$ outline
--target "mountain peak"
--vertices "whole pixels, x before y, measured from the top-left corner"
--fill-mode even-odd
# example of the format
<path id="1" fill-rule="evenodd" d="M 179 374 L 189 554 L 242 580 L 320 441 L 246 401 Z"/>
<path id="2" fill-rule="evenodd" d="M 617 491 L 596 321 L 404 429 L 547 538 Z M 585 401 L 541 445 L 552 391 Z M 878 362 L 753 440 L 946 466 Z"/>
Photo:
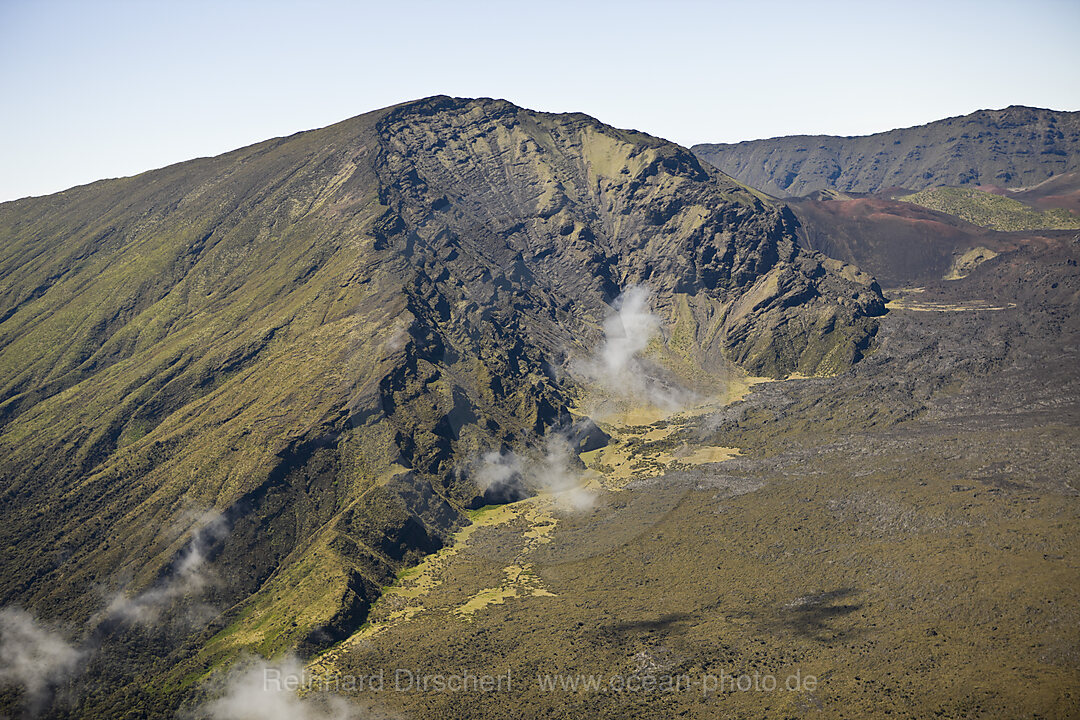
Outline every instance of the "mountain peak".
<path id="1" fill-rule="evenodd" d="M 878 285 L 862 272 L 798 247 L 791 215 L 707 167 L 685 148 L 578 114 L 556 115 L 524 110 L 504 100 L 434 96 L 218 156 L 0 207 L 0 266 L 7 268 L 0 300 L 0 452 L 12 495 L 24 492 L 29 504 L 63 491 L 75 515 L 10 518 L 6 536 L 32 538 L 24 551 L 1 559 L 0 596 L 52 606 L 69 617 L 93 618 L 100 608 L 79 589 L 99 579 L 129 577 L 133 593 L 156 583 L 182 560 L 175 536 L 160 530 L 181 523 L 185 508 L 212 505 L 231 530 L 213 551 L 224 582 L 214 590 L 235 624 L 208 646 L 208 662 L 260 642 L 315 652 L 355 629 L 371 601 L 399 570 L 443 545 L 470 508 L 499 500 L 461 469 L 464 459 L 502 448 L 533 445 L 555 428 L 575 427 L 574 400 L 595 391 L 598 380 L 586 370 L 603 341 L 605 321 L 628 289 L 649 298 L 658 333 L 649 347 L 658 384 L 710 394 L 728 374 L 829 374 L 850 369 L 872 340 L 884 304 Z M 317 597 L 299 596 L 313 582 L 321 588 Z"/>

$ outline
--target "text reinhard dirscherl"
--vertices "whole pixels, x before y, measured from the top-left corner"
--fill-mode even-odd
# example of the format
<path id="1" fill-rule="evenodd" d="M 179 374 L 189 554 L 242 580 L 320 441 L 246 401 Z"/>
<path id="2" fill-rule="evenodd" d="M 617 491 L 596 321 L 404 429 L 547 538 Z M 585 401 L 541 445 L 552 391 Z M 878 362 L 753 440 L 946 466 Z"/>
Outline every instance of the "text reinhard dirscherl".
<path id="1" fill-rule="evenodd" d="M 698 692 L 706 696 L 719 693 L 750 692 L 813 692 L 818 686 L 818 677 L 797 670 L 787 675 L 756 672 L 735 673 L 665 674 L 658 673 L 608 674 L 540 674 L 526 680 L 519 680 L 508 670 L 500 675 L 468 672 L 427 672 L 411 669 L 379 670 L 368 675 L 339 674 L 325 675 L 288 673 L 275 668 L 266 668 L 264 672 L 264 690 L 278 692 L 342 692 L 350 694 L 368 692 L 418 692 L 441 693 L 471 692 L 488 693 L 526 690 L 532 683 L 543 692 L 654 693 Z"/>

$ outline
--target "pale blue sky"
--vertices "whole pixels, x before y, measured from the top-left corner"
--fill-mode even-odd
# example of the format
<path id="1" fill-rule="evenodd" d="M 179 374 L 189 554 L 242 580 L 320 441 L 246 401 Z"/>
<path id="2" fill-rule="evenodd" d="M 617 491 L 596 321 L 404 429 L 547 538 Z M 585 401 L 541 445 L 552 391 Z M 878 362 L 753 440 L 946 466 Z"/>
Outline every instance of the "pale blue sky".
<path id="1" fill-rule="evenodd" d="M 615 126 L 637 128 L 684 144 L 749 139 L 799 133 L 864 134 L 1013 103 L 1080 111 L 1080 3 L 1075 0 L 851 2 L 531 2 L 226 2 L 0 0 L 0 200 L 48 193 L 104 177 L 121 176 L 327 124 L 386 105 L 433 94 L 501 97 L 541 111 L 583 111 Z"/>

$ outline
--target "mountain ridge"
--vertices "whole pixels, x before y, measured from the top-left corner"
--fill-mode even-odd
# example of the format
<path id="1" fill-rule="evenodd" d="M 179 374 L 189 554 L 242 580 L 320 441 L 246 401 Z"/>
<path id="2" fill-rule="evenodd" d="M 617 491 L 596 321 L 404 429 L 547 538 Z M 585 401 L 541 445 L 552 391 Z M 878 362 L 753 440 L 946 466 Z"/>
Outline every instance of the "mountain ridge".
<path id="1" fill-rule="evenodd" d="M 915 192 L 934 185 L 997 184 L 1010 187 L 1035 184 L 1055 175 L 1076 170 L 1080 147 L 1080 111 L 1058 111 L 1015 105 L 999 110 L 983 110 L 907 128 L 901 128 L 860 136 L 797 135 L 724 144 L 697 143 L 692 148 L 699 156 L 741 182 L 780 198 L 805 196 L 817 190 L 833 189 L 845 192 L 877 192 L 898 186 Z"/>
<path id="2" fill-rule="evenodd" d="M 383 586 L 467 522 L 466 510 L 494 500 L 463 467 L 484 452 L 539 443 L 546 434 L 578 425 L 571 409 L 589 384 L 572 362 L 593 356 L 616 300 L 630 287 L 649 286 L 664 331 L 656 345 L 655 371 L 668 382 L 715 389 L 726 371 L 773 375 L 844 372 L 869 347 L 885 303 L 875 281 L 855 268 L 798 247 L 792 216 L 700 162 L 689 150 L 642 133 L 615 129 L 585 115 L 538 114 L 503 101 L 435 96 L 207 158 L 0 207 L 0 458 L 4 471 L 0 598 L 42 609 L 49 617 L 89 623 L 113 654 L 99 660 L 114 689 L 92 702 L 115 703 L 140 690 L 121 648 L 138 647 L 149 667 L 172 668 L 159 649 L 198 657 L 192 678 L 244 651 L 314 653 L 354 631 Z M 161 613 L 158 629 L 133 627 L 120 610 Z M 215 579 L 188 587 L 192 556 Z M 193 518 L 217 514 L 222 531 L 206 534 Z M 216 608 L 193 635 L 184 622 Z M 175 598 L 176 605 L 147 608 L 153 598 Z"/>

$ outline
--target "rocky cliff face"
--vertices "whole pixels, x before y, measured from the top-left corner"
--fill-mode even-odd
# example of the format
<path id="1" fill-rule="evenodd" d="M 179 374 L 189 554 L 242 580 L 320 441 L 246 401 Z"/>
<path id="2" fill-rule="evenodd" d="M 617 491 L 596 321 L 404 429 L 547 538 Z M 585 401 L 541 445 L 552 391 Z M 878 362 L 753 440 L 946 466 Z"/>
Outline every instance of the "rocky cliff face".
<path id="1" fill-rule="evenodd" d="M 379 231 L 379 245 L 409 258 L 449 307 L 463 306 L 482 297 L 502 328 L 511 322 L 525 322 L 522 335 L 549 355 L 585 349 L 574 323 L 597 326 L 609 304 L 625 287 L 646 284 L 657 294 L 661 308 L 680 295 L 715 301 L 717 327 L 703 349 L 733 358 L 753 372 L 779 374 L 842 369 L 851 359 L 836 362 L 812 355 L 816 348 L 831 353 L 839 337 L 828 331 L 791 330 L 806 339 L 785 349 L 781 332 L 770 353 L 752 352 L 748 347 L 769 325 L 780 326 L 789 306 L 799 305 L 810 325 L 836 313 L 845 327 L 880 311 L 871 279 L 824 268 L 821 257 L 798 252 L 791 215 L 765 204 L 679 147 L 639 133 L 617 131 L 585 116 L 555 116 L 529 112 L 500 101 L 467 105 L 448 99 L 436 99 L 391 112 L 380 126 L 388 148 L 377 167 L 389 220 Z M 751 328 L 745 315 L 730 312 L 735 301 L 761 282 L 776 291 L 761 292 Z M 485 318 L 475 313 L 452 317 L 455 326 L 483 326 Z"/>
<path id="2" fill-rule="evenodd" d="M 698 144 L 692 149 L 704 160 L 743 183 L 778 197 L 801 197 L 823 189 L 867 193 L 898 187 L 917 191 L 932 186 L 992 185 L 1007 187 L 1033 186 L 1055 175 L 1077 170 L 1080 153 L 1080 112 L 1061 112 L 1013 105 L 1002 110 L 983 110 L 961 117 L 950 118 L 920 126 L 859 137 L 795 136 L 728 144 Z"/>
<path id="3" fill-rule="evenodd" d="M 497 101 L 435 97 L 365 115 L 333 126 L 128 178 L 0 205 L 0 464 L 3 468 L 0 597 L 124 636 L 122 619 L 102 612 L 102 599 L 118 593 L 137 603 L 147 588 L 174 587 L 194 556 L 204 563 L 208 579 L 194 592 L 169 593 L 181 608 L 212 607 L 211 620 L 178 643 L 211 664 L 244 648 L 316 650 L 354 630 L 381 586 L 464 522 L 463 509 L 489 501 L 461 468 L 480 451 L 528 443 L 573 421 L 569 409 L 583 387 L 571 364 L 595 351 L 610 304 L 629 286 L 648 285 L 665 331 L 660 344 L 704 377 L 731 362 L 754 374 L 825 373 L 846 370 L 869 343 L 884 302 L 874 281 L 854 268 L 798 248 L 789 212 L 765 203 L 678 146 L 577 115 L 548 115 Z M 208 508 L 219 514 L 218 532 L 202 536 L 191 519 Z"/>

